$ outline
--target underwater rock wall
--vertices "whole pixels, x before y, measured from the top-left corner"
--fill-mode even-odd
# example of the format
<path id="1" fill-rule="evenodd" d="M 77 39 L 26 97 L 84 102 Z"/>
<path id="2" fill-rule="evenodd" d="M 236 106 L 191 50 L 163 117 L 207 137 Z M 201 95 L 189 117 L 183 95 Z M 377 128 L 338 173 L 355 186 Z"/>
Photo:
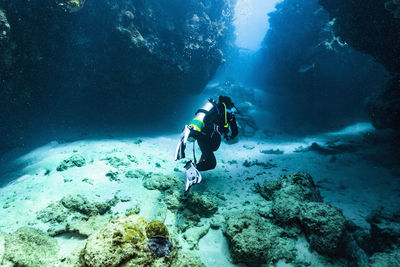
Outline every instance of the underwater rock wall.
<path id="1" fill-rule="evenodd" d="M 385 88 L 374 96 L 370 98 L 367 104 L 367 108 L 372 119 L 374 126 L 378 128 L 389 128 L 400 129 L 400 96 L 399 92 L 400 88 L 399 82 L 400 78 L 400 32 L 399 9 L 399 1 L 393 0 L 370 0 L 366 1 L 356 0 L 319 0 L 319 2 L 329 13 L 331 17 L 335 19 L 335 32 L 345 41 L 351 46 L 358 50 L 370 55 L 377 61 L 383 64 L 387 70 L 391 73 L 392 79 Z"/>
<path id="2" fill-rule="evenodd" d="M 43 117 L 54 123 L 74 123 L 78 122 L 98 124 L 145 120 L 152 114 L 158 119 L 175 104 L 181 94 L 200 92 L 224 60 L 223 50 L 231 36 L 231 0 L 205 1 L 126 1 L 104 0 L 98 1 L 66 0 L 22 1 L 0 1 L 0 76 L 1 91 L 5 92 L 0 101 L 1 121 L 14 121 L 10 128 L 21 123 L 21 128 L 26 127 L 27 122 L 22 119 L 27 112 L 34 117 Z"/>
<path id="3" fill-rule="evenodd" d="M 330 130 L 342 127 L 360 120 L 368 120 L 368 116 L 364 109 L 363 104 L 364 99 L 372 93 L 379 90 L 386 80 L 384 68 L 375 62 L 372 58 L 353 49 L 334 33 L 334 22 L 329 18 L 329 14 L 319 5 L 317 0 L 287 0 L 277 5 L 277 10 L 269 14 L 270 29 L 265 37 L 260 54 L 260 63 L 257 68 L 256 78 L 269 96 L 266 104 L 276 117 L 276 124 L 287 131 L 301 133 Z"/>

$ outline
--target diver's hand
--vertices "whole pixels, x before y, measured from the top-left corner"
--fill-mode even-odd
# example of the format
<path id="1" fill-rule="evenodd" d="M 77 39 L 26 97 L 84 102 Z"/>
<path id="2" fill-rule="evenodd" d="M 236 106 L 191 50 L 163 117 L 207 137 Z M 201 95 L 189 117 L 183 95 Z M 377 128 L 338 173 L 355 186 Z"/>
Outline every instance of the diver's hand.
<path id="1" fill-rule="evenodd" d="M 181 134 L 175 153 L 175 161 L 178 160 L 185 158 L 185 153 L 186 143 L 189 137 L 190 131 L 190 130 L 186 124 Z"/>

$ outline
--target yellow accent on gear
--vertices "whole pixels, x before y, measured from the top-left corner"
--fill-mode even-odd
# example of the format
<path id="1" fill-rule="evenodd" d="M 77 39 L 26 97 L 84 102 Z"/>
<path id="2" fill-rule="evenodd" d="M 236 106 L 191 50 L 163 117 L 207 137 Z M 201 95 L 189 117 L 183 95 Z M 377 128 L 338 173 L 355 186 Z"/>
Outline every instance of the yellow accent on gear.
<path id="1" fill-rule="evenodd" d="M 224 127 L 227 128 L 229 127 L 229 125 L 227 121 L 227 110 L 226 105 L 223 101 L 222 104 L 224 105 L 225 115 L 225 122 Z"/>
<path id="2" fill-rule="evenodd" d="M 197 125 L 191 124 L 188 126 L 192 126 L 195 127 L 200 133 L 201 131 L 201 130 Z"/>

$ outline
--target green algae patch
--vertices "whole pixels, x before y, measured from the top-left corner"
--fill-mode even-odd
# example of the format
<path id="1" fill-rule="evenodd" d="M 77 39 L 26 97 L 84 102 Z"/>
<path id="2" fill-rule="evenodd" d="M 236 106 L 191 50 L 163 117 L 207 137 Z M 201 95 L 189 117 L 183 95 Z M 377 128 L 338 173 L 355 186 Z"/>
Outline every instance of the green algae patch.
<path id="1" fill-rule="evenodd" d="M 134 214 L 127 216 L 120 216 L 111 220 L 108 224 L 88 238 L 85 245 L 80 254 L 80 262 L 82 266 L 89 267 L 116 266 L 167 266 L 171 267 L 192 266 L 205 266 L 198 258 L 187 252 L 183 253 L 173 246 L 168 237 L 168 229 L 162 222 L 158 221 L 147 222 L 149 220 Z M 168 247 L 163 247 L 166 243 Z M 155 251 L 160 254 L 154 254 Z M 164 254 L 167 250 L 168 254 Z"/>
<path id="2" fill-rule="evenodd" d="M 148 238 L 159 236 L 164 237 L 168 237 L 169 235 L 168 230 L 164 224 L 160 221 L 152 221 L 146 225 L 146 234 Z"/>

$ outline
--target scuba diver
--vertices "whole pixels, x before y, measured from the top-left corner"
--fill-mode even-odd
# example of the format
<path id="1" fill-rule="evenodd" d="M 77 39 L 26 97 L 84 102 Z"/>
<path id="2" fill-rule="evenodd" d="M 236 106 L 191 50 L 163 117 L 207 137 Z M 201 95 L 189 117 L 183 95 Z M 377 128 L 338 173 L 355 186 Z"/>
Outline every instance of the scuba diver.
<path id="1" fill-rule="evenodd" d="M 179 160 L 186 157 L 185 156 L 186 141 L 193 141 L 193 148 L 194 162 L 188 161 L 185 166 L 186 172 L 186 186 L 185 193 L 187 193 L 192 185 L 200 183 L 202 178 L 200 172 L 214 169 L 216 165 L 216 160 L 214 152 L 217 151 L 221 143 L 222 136 L 227 140 L 234 139 L 238 133 L 238 129 L 235 116 L 235 112 L 240 113 L 239 112 L 229 96 L 219 96 L 218 103 L 212 99 L 209 99 L 207 103 L 195 113 L 195 116 L 187 126 L 186 124 L 182 133 L 175 152 L 175 160 Z M 202 153 L 201 157 L 198 163 L 196 162 L 195 151 L 195 143 L 196 139 Z M 235 111 L 231 109 L 235 108 Z"/>

